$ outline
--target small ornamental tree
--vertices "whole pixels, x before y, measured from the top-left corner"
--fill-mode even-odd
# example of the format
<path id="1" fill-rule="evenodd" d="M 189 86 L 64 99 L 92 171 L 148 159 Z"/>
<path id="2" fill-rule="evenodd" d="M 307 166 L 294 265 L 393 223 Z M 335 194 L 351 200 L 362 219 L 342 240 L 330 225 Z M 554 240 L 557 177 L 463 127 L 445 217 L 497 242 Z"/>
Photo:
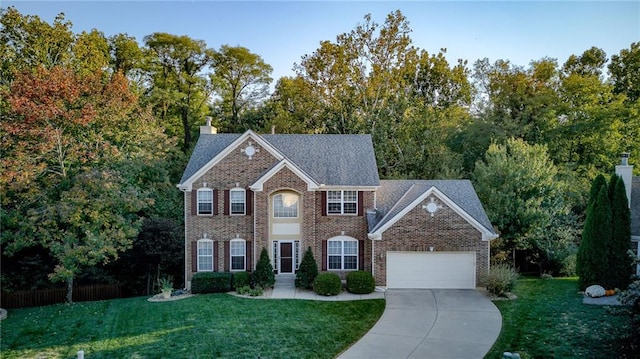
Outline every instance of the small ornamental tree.
<path id="1" fill-rule="evenodd" d="M 313 256 L 312 252 L 311 247 L 308 247 L 304 254 L 298 270 L 296 274 L 295 285 L 297 288 L 311 289 L 314 280 L 318 274 L 317 264 Z"/>
<path id="2" fill-rule="evenodd" d="M 610 179 L 609 190 L 611 198 L 612 226 L 612 236 L 609 242 L 607 259 L 609 259 L 608 272 L 607 270 L 608 277 L 605 283 L 610 289 L 616 288 L 621 289 L 626 289 L 630 283 L 633 272 L 632 261 L 627 252 L 631 249 L 630 213 L 624 181 L 620 176 L 615 175 Z"/>
<path id="3" fill-rule="evenodd" d="M 576 270 L 579 277 L 579 286 L 583 290 L 592 284 L 607 285 L 602 281 L 606 279 L 609 262 L 607 256 L 608 252 L 607 248 L 612 236 L 611 221 L 612 215 L 608 195 L 608 187 L 604 184 L 599 184 L 600 188 L 597 192 L 597 196 L 594 200 L 590 199 L 591 204 L 589 206 L 582 235 L 582 241 L 579 248 L 577 256 Z M 595 180 L 593 185 L 598 185 Z M 591 193 L 595 193 L 593 187 Z"/>
<path id="4" fill-rule="evenodd" d="M 268 254 L 267 249 L 263 247 L 258 261 L 256 265 L 256 270 L 252 274 L 252 283 L 254 287 L 258 286 L 262 288 L 266 288 L 273 287 L 275 281 L 275 277 L 271 263 Z"/>

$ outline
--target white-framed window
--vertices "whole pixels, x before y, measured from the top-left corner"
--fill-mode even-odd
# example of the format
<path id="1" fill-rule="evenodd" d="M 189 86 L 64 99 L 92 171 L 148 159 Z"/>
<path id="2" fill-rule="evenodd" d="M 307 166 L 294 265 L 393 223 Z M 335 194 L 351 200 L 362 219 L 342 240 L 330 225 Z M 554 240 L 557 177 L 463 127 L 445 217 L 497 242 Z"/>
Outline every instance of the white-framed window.
<path id="1" fill-rule="evenodd" d="M 280 193 L 276 194 L 273 198 L 273 216 L 276 218 L 298 218 L 299 196 L 294 193 L 287 192 L 285 193 Z"/>
<path id="2" fill-rule="evenodd" d="M 349 237 L 338 237 L 327 240 L 328 270 L 358 270 L 358 242 L 356 239 Z"/>
<path id="3" fill-rule="evenodd" d="M 241 188 L 235 188 L 230 190 L 229 195 L 230 193 L 230 215 L 242 215 L 246 214 L 246 191 Z"/>
<path id="4" fill-rule="evenodd" d="M 244 271 L 246 268 L 246 241 L 243 239 L 234 239 L 230 241 L 230 247 L 231 271 Z"/>
<path id="5" fill-rule="evenodd" d="M 214 265 L 214 261 L 213 252 L 214 254 L 213 245 L 213 240 L 209 239 L 200 239 L 197 243 L 197 266 L 198 272 L 203 271 L 213 271 Z"/>
<path id="6" fill-rule="evenodd" d="M 333 190 L 327 192 L 327 214 L 357 214 L 358 198 L 357 191 L 349 190 L 339 191 L 341 190 Z"/>
<path id="7" fill-rule="evenodd" d="M 197 215 L 213 215 L 213 190 L 210 188 L 201 188 L 197 190 Z"/>

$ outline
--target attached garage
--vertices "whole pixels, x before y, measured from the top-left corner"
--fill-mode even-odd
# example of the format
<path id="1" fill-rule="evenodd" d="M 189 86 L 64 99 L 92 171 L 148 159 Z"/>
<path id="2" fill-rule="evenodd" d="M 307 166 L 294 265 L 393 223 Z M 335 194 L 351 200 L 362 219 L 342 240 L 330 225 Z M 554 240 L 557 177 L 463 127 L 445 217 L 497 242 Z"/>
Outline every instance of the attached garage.
<path id="1" fill-rule="evenodd" d="M 388 251 L 386 257 L 387 279 L 386 277 L 387 288 L 398 289 L 476 289 L 476 252 L 432 252 Z"/>

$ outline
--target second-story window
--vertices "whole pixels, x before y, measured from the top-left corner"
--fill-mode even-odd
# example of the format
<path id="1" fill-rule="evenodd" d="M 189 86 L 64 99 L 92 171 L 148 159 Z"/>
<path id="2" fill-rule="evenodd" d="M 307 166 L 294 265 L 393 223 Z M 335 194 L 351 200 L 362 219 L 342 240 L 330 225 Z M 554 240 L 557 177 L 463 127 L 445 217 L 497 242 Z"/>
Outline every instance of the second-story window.
<path id="1" fill-rule="evenodd" d="M 276 194 L 273 198 L 273 214 L 275 218 L 298 218 L 298 212 L 299 196 L 294 193 L 290 193 L 282 193 Z"/>
<path id="2" fill-rule="evenodd" d="M 209 188 L 201 188 L 197 190 L 197 215 L 209 215 L 213 214 L 213 190 Z"/>
<path id="3" fill-rule="evenodd" d="M 357 191 L 346 190 L 344 191 L 328 191 L 327 196 L 327 214 L 357 214 L 358 198 Z"/>
<path id="4" fill-rule="evenodd" d="M 230 193 L 230 213 L 233 215 L 244 215 L 246 212 L 246 191 L 240 188 L 230 189 L 229 195 Z"/>

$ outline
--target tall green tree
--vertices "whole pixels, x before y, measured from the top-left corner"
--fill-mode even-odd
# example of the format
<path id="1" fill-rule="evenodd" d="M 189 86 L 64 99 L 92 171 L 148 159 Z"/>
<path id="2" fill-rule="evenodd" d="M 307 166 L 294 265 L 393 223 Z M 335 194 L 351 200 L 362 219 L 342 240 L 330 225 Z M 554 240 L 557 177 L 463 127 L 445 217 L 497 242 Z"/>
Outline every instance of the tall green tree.
<path id="1" fill-rule="evenodd" d="M 557 176 L 557 169 L 550 159 L 545 145 L 530 145 L 520 139 L 508 139 L 505 145 L 493 143 L 489 148 L 483 161 L 477 162 L 472 178 L 477 192 L 482 202 L 487 204 L 487 213 L 492 223 L 498 228 L 501 238 L 499 250 L 511 254 L 514 261 L 516 251 L 533 251 L 537 257 L 544 256 L 546 249 L 541 246 L 545 244 L 552 245 L 555 241 L 553 227 L 560 222 L 571 221 L 568 217 L 568 206 L 564 198 L 563 188 Z"/>
<path id="2" fill-rule="evenodd" d="M 619 53 L 611 56 L 611 60 L 608 66 L 613 84 L 613 88 L 615 93 L 626 95 L 627 100 L 632 103 L 637 102 L 640 98 L 640 42 L 633 42 L 628 49 L 621 49 Z"/>
<path id="3" fill-rule="evenodd" d="M 609 251 L 608 244 L 612 238 L 612 214 L 607 185 L 600 182 L 602 181 L 594 181 L 590 193 L 596 193 L 596 197 L 590 200 L 591 204 L 588 209 L 583 231 L 580 245 L 577 256 L 576 268 L 579 279 L 580 288 L 584 290 L 588 286 L 596 284 L 601 285 L 606 285 L 609 283 L 604 283 L 608 275 L 609 267 L 609 261 L 608 257 Z"/>
<path id="4" fill-rule="evenodd" d="M 633 271 L 632 261 L 629 255 L 631 248 L 631 228 L 630 211 L 624 181 L 620 176 L 614 174 L 610 180 L 609 189 L 611 205 L 612 219 L 611 227 L 612 231 L 611 240 L 608 244 L 608 252 L 607 257 L 609 261 L 607 275 L 607 280 L 608 288 L 613 288 L 626 289 L 630 282 Z"/>
<path id="5" fill-rule="evenodd" d="M 180 36 L 158 32 L 145 36 L 144 41 L 148 52 L 147 57 L 149 61 L 147 69 L 151 77 L 151 85 L 148 90 L 150 103 L 154 105 L 154 114 L 162 120 L 170 135 L 181 135 L 182 139 L 181 144 L 185 151 L 191 148 L 197 121 L 201 120 L 208 111 L 208 102 L 212 89 L 204 70 L 210 65 L 213 55 L 213 50 L 207 48 L 206 43 L 202 40 L 194 40 L 187 36 Z"/>
<path id="6" fill-rule="evenodd" d="M 258 106 L 266 99 L 272 79 L 270 75 L 273 69 L 258 55 L 251 52 L 246 47 L 222 45 L 219 51 L 213 53 L 211 65 L 213 72 L 211 76 L 211 81 L 217 94 L 220 98 L 217 105 L 229 131 L 234 132 L 243 131 L 252 127 L 250 123 L 242 123 L 242 116 L 244 111 Z"/>

